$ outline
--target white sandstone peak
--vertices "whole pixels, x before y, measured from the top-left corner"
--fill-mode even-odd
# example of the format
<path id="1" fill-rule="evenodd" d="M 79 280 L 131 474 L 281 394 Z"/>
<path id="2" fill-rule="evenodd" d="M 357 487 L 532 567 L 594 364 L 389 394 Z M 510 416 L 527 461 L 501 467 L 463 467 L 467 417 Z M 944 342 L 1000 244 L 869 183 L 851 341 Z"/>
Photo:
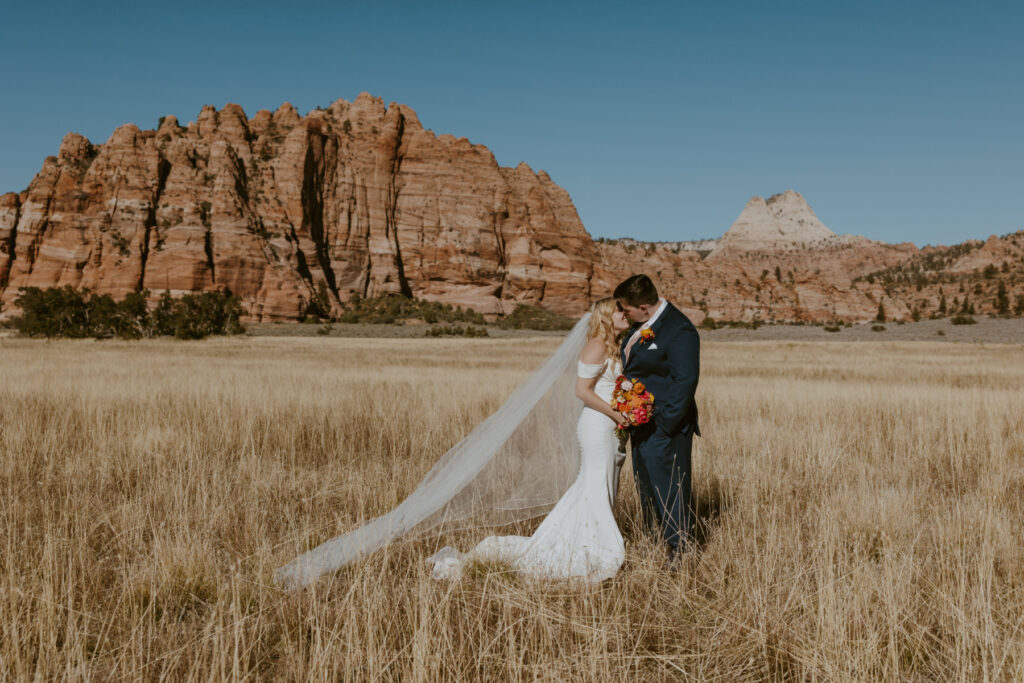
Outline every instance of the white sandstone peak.
<path id="1" fill-rule="evenodd" d="M 791 247 L 835 240 L 837 236 L 820 221 L 801 194 L 791 189 L 783 193 L 773 195 L 766 199 L 756 195 L 750 199 L 734 223 L 718 242 L 714 253 Z"/>

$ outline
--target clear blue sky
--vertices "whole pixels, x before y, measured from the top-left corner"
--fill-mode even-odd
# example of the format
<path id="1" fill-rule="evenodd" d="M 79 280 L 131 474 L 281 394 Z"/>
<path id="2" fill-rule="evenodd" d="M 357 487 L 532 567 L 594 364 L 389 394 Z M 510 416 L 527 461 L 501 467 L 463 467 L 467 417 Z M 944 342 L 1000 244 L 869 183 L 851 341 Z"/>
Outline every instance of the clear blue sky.
<path id="1" fill-rule="evenodd" d="M 249 115 L 289 100 L 302 112 L 363 91 L 413 107 L 426 127 L 489 146 L 503 166 L 525 161 L 568 189 L 591 235 L 668 241 L 721 235 L 751 196 L 797 189 L 831 229 L 886 240 L 937 244 L 1023 229 L 1019 200 L 1024 196 L 1024 2 L 640 2 L 385 1 L 335 3 L 231 2 L 5 2 L 0 15 L 0 191 L 21 191 L 70 129 L 101 143 L 122 122 L 152 129 L 162 114 L 193 121 L 203 104 L 240 103 Z"/>

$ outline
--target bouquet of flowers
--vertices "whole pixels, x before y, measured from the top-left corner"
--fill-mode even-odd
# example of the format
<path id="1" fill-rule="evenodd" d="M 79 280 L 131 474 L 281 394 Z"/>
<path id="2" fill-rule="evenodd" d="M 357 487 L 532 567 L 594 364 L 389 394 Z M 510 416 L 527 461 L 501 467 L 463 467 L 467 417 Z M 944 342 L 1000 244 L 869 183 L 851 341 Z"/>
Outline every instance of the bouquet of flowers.
<path id="1" fill-rule="evenodd" d="M 653 418 L 654 397 L 641 382 L 629 379 L 622 374 L 617 378 L 611 401 L 611 406 L 627 418 L 630 427 L 647 424 Z M 627 433 L 626 428 L 619 426 L 616 431 L 618 436 L 622 439 Z"/>

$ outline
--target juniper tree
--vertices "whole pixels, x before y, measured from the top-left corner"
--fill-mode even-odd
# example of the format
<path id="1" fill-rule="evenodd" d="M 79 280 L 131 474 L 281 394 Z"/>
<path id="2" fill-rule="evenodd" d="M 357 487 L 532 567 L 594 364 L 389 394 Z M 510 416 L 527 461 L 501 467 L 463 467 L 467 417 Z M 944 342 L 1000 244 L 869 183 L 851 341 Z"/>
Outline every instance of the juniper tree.
<path id="1" fill-rule="evenodd" d="M 995 304 L 996 309 L 999 314 L 1004 315 L 1008 314 L 1010 306 L 1010 302 L 1005 282 L 1001 281 L 999 283 Z"/>

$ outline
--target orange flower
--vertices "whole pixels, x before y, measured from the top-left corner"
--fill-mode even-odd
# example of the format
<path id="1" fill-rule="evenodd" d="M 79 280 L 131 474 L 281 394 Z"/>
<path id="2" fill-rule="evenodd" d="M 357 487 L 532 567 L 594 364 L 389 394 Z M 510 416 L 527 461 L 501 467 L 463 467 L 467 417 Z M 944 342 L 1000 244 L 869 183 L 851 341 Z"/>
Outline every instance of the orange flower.
<path id="1" fill-rule="evenodd" d="M 643 384 L 635 380 L 630 380 L 624 376 L 618 376 L 616 385 L 611 402 L 611 406 L 626 417 L 630 427 L 648 423 L 653 417 L 653 410 L 654 396 L 646 390 Z M 627 431 L 621 427 L 617 427 L 617 431 L 621 436 Z"/>

